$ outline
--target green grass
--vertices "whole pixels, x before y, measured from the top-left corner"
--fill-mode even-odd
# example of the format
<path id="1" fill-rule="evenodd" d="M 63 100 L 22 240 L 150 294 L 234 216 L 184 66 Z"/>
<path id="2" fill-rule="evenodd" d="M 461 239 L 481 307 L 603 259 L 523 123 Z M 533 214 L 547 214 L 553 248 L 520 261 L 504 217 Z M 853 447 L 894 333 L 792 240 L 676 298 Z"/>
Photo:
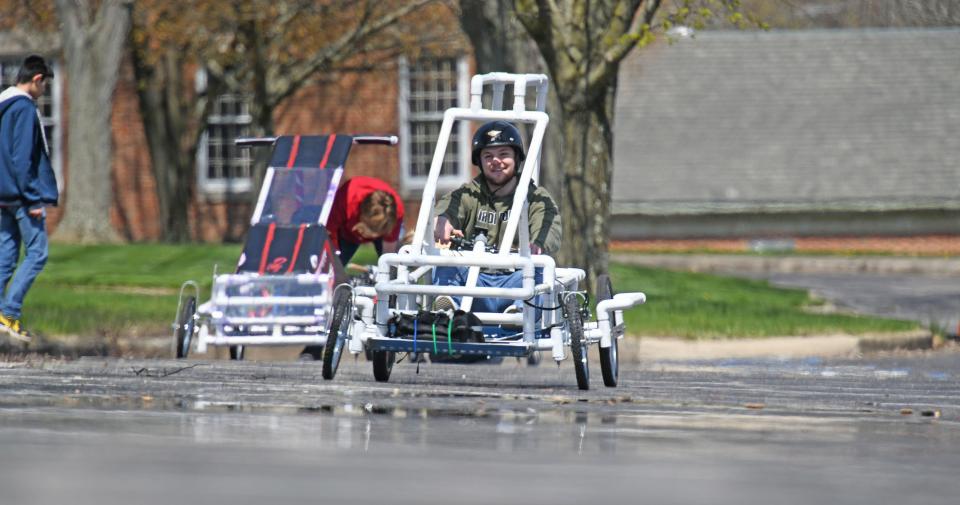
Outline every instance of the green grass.
<path id="1" fill-rule="evenodd" d="M 53 244 L 48 263 L 25 299 L 23 321 L 30 331 L 43 335 L 77 335 L 99 337 L 146 334 L 165 334 L 173 320 L 176 309 L 178 289 L 182 282 L 190 279 L 198 281 L 203 289 L 201 297 L 208 296 L 214 264 L 218 264 L 220 272 L 233 271 L 241 249 L 240 245 L 168 245 L 146 244 L 85 246 Z"/>
<path id="2" fill-rule="evenodd" d="M 113 246 L 86 246 L 53 244 L 49 263 L 29 293 L 24 306 L 24 324 L 33 332 L 48 336 L 69 335 L 104 337 L 167 334 L 176 309 L 178 288 L 186 280 L 197 280 L 201 287 L 201 301 L 208 299 L 214 264 L 218 264 L 220 273 L 232 271 L 241 251 L 241 245 L 174 245 L 140 244 Z M 616 291 L 644 291 L 648 297 L 648 303 L 627 313 L 627 326 L 629 334 L 679 336 L 689 338 L 727 338 L 731 337 L 903 331 L 918 328 L 915 323 L 833 314 L 811 314 L 803 309 L 812 302 L 803 291 L 771 288 L 763 282 L 618 265 L 611 265 L 611 273 Z M 373 263 L 376 257 L 372 247 L 364 246 L 353 260 L 358 263 Z"/>
<path id="3" fill-rule="evenodd" d="M 201 290 L 201 302 L 209 299 L 214 267 L 221 273 L 233 271 L 242 249 L 240 244 L 218 245 L 181 245 L 145 244 L 82 246 L 53 244 L 48 264 L 31 289 L 24 304 L 23 322 L 30 331 L 45 336 L 70 335 L 105 337 L 167 334 L 175 316 L 180 285 L 187 280 L 197 281 Z M 357 262 L 371 263 L 377 258 L 371 245 L 361 248 L 355 257 Z"/>
<path id="4" fill-rule="evenodd" d="M 808 309 L 819 304 L 810 298 L 805 291 L 783 289 L 769 286 L 766 282 L 703 274 L 678 272 L 613 264 L 611 268 L 611 276 L 616 292 L 641 291 L 647 295 L 647 303 L 627 312 L 625 317 L 628 333 L 652 336 L 676 336 L 693 339 L 806 335 L 843 333 L 854 334 L 907 331 L 919 328 L 918 324 L 911 322 L 841 314 L 818 314 Z"/>

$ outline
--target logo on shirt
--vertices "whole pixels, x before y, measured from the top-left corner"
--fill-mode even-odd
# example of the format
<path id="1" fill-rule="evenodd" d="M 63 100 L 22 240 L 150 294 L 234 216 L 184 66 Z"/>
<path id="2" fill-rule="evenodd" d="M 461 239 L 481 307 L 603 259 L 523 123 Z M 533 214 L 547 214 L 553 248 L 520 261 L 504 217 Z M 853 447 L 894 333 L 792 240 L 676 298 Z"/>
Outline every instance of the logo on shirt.
<path id="1" fill-rule="evenodd" d="M 509 212 L 505 212 L 497 213 L 498 212 L 482 209 L 478 209 L 477 219 L 478 223 L 493 225 L 507 220 L 509 216 Z"/>

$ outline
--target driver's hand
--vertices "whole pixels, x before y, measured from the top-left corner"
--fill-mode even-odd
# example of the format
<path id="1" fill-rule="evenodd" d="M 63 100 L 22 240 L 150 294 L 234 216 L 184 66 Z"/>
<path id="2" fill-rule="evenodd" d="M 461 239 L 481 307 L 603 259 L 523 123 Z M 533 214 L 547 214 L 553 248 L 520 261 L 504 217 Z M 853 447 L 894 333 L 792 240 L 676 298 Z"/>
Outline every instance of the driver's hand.
<path id="1" fill-rule="evenodd" d="M 531 243 L 530 246 L 530 250 L 531 254 L 536 255 L 542 254 L 543 250 L 539 245 Z"/>
<path id="2" fill-rule="evenodd" d="M 452 236 L 456 236 L 463 237 L 463 232 L 453 228 L 448 219 L 443 216 L 438 216 L 435 221 L 434 234 L 434 239 L 441 244 L 446 245 L 450 243 Z"/>

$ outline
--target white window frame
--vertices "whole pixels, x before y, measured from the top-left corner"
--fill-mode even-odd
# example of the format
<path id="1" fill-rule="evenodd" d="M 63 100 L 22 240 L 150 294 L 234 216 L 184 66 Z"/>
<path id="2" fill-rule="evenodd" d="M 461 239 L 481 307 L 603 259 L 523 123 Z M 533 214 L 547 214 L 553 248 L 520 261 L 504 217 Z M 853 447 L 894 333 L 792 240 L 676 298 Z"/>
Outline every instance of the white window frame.
<path id="1" fill-rule="evenodd" d="M 419 195 L 426 184 L 427 175 L 415 175 L 411 173 L 412 161 L 412 149 L 411 122 L 417 121 L 435 120 L 438 125 L 443 122 L 443 111 L 434 111 L 416 116 L 410 112 L 410 63 L 405 57 L 401 57 L 399 63 L 399 85 L 398 112 L 400 139 L 400 187 L 402 195 L 410 197 Z M 441 175 L 437 182 L 439 191 L 454 189 L 470 179 L 471 173 L 470 150 L 470 125 L 465 121 L 460 121 L 455 126 L 458 137 L 456 148 L 458 163 L 458 169 L 456 174 Z M 456 59 L 457 107 L 465 107 L 469 106 L 469 64 L 465 55 L 449 59 Z M 436 143 L 434 140 L 430 153 L 434 151 Z"/>
<path id="2" fill-rule="evenodd" d="M 51 164 L 54 171 L 59 191 L 63 192 L 64 188 L 63 165 L 63 152 L 64 154 L 62 123 L 63 85 L 59 63 L 52 59 L 46 59 L 48 65 L 54 73 L 54 77 L 51 82 L 50 92 L 51 108 L 51 115 L 45 116 L 41 112 L 42 126 L 52 129 L 52 135 L 47 138 L 51 152 L 50 151 Z M 20 65 L 27 54 L 17 55 L 8 54 L 0 56 L 0 75 L 6 72 L 6 66 L 14 68 L 14 79 Z M 7 87 L 8 83 L 4 83 L 3 90 Z M 8 85 L 16 84 L 12 82 Z"/>
<path id="3" fill-rule="evenodd" d="M 197 185 L 200 194 L 209 196 L 241 194 L 248 193 L 252 190 L 252 177 L 218 178 L 209 178 L 209 158 L 208 154 L 209 142 L 209 128 L 205 127 L 198 144 L 196 155 L 196 163 Z M 229 115 L 211 114 L 207 120 L 207 125 L 252 125 L 252 118 L 249 114 Z M 206 88 L 206 72 L 201 69 L 196 73 L 196 88 L 198 92 L 203 92 Z M 217 100 L 221 97 L 211 97 L 212 99 Z M 240 150 L 249 154 L 249 150 Z"/>

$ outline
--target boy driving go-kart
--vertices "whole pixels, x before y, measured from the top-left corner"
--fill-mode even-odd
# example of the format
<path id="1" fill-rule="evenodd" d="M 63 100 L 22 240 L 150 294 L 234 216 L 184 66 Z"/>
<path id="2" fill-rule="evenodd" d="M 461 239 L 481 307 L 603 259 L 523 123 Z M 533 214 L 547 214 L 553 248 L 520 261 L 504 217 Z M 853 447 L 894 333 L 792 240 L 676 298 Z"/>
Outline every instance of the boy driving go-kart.
<path id="1" fill-rule="evenodd" d="M 622 311 L 645 301 L 643 293 L 612 294 L 612 289 L 602 289 L 595 307 L 596 320 L 592 320 L 588 293 L 580 288 L 587 275 L 582 268 L 558 268 L 553 257 L 562 242 L 559 210 L 548 192 L 537 185 L 544 137 L 549 118 L 545 111 L 548 80 L 545 75 L 490 73 L 472 77 L 470 106 L 446 109 L 431 164 L 425 182 L 412 243 L 378 258 L 375 285 L 352 287 L 353 309 L 332 326 L 325 344 L 323 378 L 334 378 L 343 349 L 353 353 L 370 352 L 375 380 L 388 381 L 399 356 L 424 354 L 442 360 L 459 356 L 528 357 L 547 350 L 558 363 L 572 356 L 578 388 L 589 389 L 587 346 L 599 344 L 604 385 L 617 385 L 617 340 L 623 336 Z M 472 161 L 482 172 L 473 180 L 437 199 L 437 186 L 457 121 L 483 121 L 473 138 Z M 527 88 L 536 89 L 536 110 L 526 109 Z M 511 85 L 514 99 L 512 110 L 504 107 L 504 89 Z M 529 144 L 524 144 L 517 123 L 532 127 Z M 492 90 L 489 108 L 483 104 L 484 88 Z"/>
<path id="2" fill-rule="evenodd" d="M 497 120 L 482 125 L 473 136 L 471 161 L 480 168 L 481 173 L 471 181 L 440 198 L 435 208 L 437 217 L 433 238 L 442 245 L 449 245 L 452 237 L 474 238 L 483 233 L 489 243 L 501 243 L 506 231 L 506 223 L 520 178 L 521 164 L 526 158 L 521 133 L 511 122 Z M 559 209 L 547 190 L 531 182 L 527 194 L 531 254 L 555 254 L 560 248 L 562 229 Z M 522 281 L 521 271 L 507 272 L 495 269 L 486 269 L 479 272 L 476 286 L 519 288 Z M 439 267 L 434 270 L 433 281 L 434 285 L 461 286 L 466 283 L 468 272 L 467 267 Z M 477 298 L 473 302 L 471 309 L 480 312 L 502 312 L 516 306 L 515 300 L 499 298 Z M 440 296 L 434 303 L 434 309 L 457 309 L 462 297 Z M 513 245 L 518 245 L 518 236 Z"/>

